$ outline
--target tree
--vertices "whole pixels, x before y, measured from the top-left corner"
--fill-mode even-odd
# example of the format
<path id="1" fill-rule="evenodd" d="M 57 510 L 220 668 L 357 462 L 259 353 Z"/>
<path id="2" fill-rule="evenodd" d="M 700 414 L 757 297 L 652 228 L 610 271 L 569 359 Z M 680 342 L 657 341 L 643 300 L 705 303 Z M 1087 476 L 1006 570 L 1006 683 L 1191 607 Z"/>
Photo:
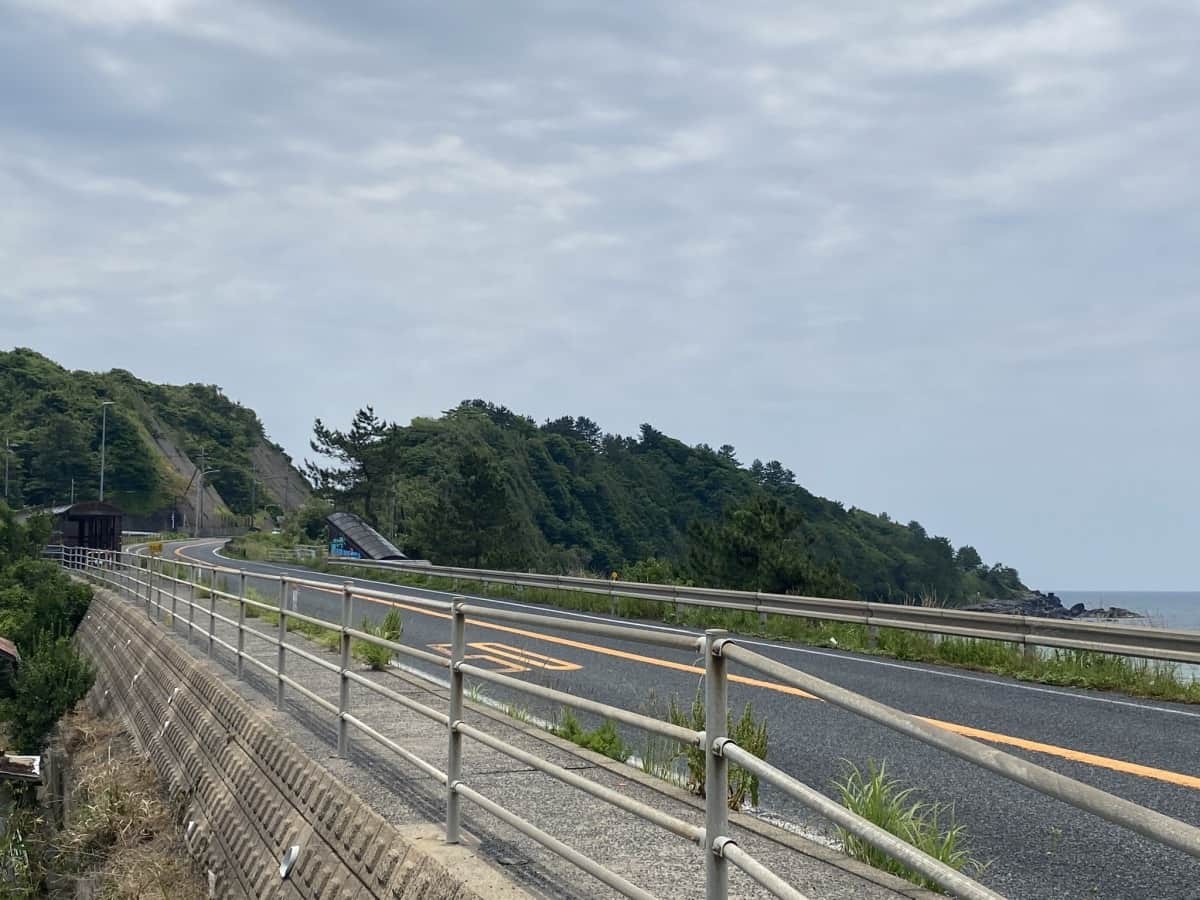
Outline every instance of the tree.
<path id="1" fill-rule="evenodd" d="M 964 545 L 958 549 L 955 555 L 955 563 L 959 569 L 969 572 L 973 572 L 982 569 L 984 566 L 982 558 L 976 549 L 970 545 Z"/>
<path id="2" fill-rule="evenodd" d="M 515 523 L 509 507 L 509 499 L 502 468 L 486 447 L 472 444 L 461 449 L 452 471 L 431 506 L 427 508 L 423 517 L 424 539 L 431 553 L 445 557 L 453 563 L 465 563 L 477 568 L 485 561 L 498 566 L 519 556 Z"/>
<path id="3" fill-rule="evenodd" d="M 792 470 L 784 468 L 778 460 L 772 460 L 764 467 L 762 475 L 762 482 L 765 487 L 777 490 L 795 484 L 795 476 Z"/>
<path id="4" fill-rule="evenodd" d="M 374 499 L 385 468 L 383 458 L 384 440 L 392 427 L 376 415 L 369 404 L 356 412 L 348 432 L 327 428 L 319 417 L 314 424 L 314 437 L 310 442 L 311 449 L 320 455 L 334 460 L 335 466 L 323 467 L 311 462 L 306 463 L 306 469 L 320 493 L 328 493 L 351 505 L 358 505 L 364 516 L 371 522 L 377 522 Z"/>
<path id="5" fill-rule="evenodd" d="M 746 504 L 730 512 L 718 524 L 698 524 L 691 529 L 688 562 L 689 569 L 696 584 L 775 593 L 802 593 L 846 597 L 855 597 L 854 587 L 840 575 L 835 562 L 819 563 L 810 552 L 811 540 L 805 535 L 801 516 L 774 498 L 758 494 Z"/>

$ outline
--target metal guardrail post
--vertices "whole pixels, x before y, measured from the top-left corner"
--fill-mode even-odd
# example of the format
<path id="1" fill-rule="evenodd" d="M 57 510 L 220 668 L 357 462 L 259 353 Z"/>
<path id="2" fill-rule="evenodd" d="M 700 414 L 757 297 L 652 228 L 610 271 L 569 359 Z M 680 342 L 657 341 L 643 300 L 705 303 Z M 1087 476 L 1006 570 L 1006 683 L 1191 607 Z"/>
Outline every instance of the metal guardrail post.
<path id="1" fill-rule="evenodd" d="M 179 570 L 177 566 L 172 563 L 170 564 L 163 562 L 164 574 L 167 570 L 169 564 L 172 579 L 170 593 L 170 627 L 173 635 L 177 633 L 177 606 L 179 598 L 180 588 L 178 581 Z"/>
<path id="2" fill-rule="evenodd" d="M 287 594 L 288 583 L 287 579 L 281 579 L 278 601 L 278 619 L 277 676 L 276 707 L 282 709 L 284 704 L 285 686 L 283 679 L 285 672 L 285 655 L 287 628 L 286 614 Z"/>
<path id="3" fill-rule="evenodd" d="M 188 616 L 187 637 L 190 646 L 193 633 L 195 605 L 198 598 L 198 590 L 197 583 L 200 578 L 200 570 L 198 567 L 188 566 L 190 589 L 190 602 L 188 608 Z"/>
<path id="4" fill-rule="evenodd" d="M 236 642 L 237 651 L 236 660 L 236 676 L 237 680 L 243 680 L 244 676 L 245 613 L 246 609 L 245 601 L 246 595 L 246 569 L 241 569 L 239 575 L 239 591 L 237 635 Z"/>
<path id="5" fill-rule="evenodd" d="M 215 613 L 216 595 L 218 574 L 215 568 L 210 571 L 210 582 L 208 612 L 209 622 L 207 642 L 207 656 L 211 658 L 213 654 L 215 625 Z"/>
<path id="6" fill-rule="evenodd" d="M 171 593 L 172 584 L 168 582 L 165 562 L 152 557 L 151 562 L 152 567 L 157 566 L 157 573 L 158 577 L 156 587 L 157 613 L 160 623 L 165 623 L 165 616 L 166 612 L 165 608 L 164 591 Z"/>
<path id="7" fill-rule="evenodd" d="M 705 699 L 705 866 L 706 900 L 726 900 L 728 893 L 728 864 L 720 851 L 728 832 L 728 764 L 726 759 L 714 750 L 727 738 L 728 722 L 728 688 L 726 659 L 721 655 L 721 648 L 728 638 L 728 632 L 718 629 L 710 629 L 705 631 L 704 650 L 705 673 L 704 677 Z"/>
<path id="8" fill-rule="evenodd" d="M 1036 645 L 1029 643 L 1029 639 L 1031 630 L 1027 623 L 1023 628 L 1022 653 L 1023 659 L 1027 661 L 1035 661 L 1038 657 L 1038 650 Z"/>
<path id="9" fill-rule="evenodd" d="M 351 657 L 351 638 L 347 630 L 351 625 L 352 586 L 348 581 L 343 587 L 341 618 L 339 690 L 339 697 L 337 738 L 338 756 L 344 758 L 348 756 L 349 726 L 345 718 L 350 709 L 350 681 L 347 675 Z"/>
<path id="10" fill-rule="evenodd" d="M 148 618 L 153 618 L 153 594 L 155 583 L 153 562 L 148 563 L 147 576 L 147 585 L 145 607 Z"/>
<path id="11" fill-rule="evenodd" d="M 451 624 L 451 652 L 448 735 L 447 794 L 447 814 L 446 843 L 455 844 L 459 842 L 461 817 L 460 798 L 456 791 L 462 772 L 462 734 L 456 729 L 463 713 L 464 676 L 460 669 L 465 655 L 465 615 L 462 610 L 462 597 L 457 597 L 452 601 Z"/>

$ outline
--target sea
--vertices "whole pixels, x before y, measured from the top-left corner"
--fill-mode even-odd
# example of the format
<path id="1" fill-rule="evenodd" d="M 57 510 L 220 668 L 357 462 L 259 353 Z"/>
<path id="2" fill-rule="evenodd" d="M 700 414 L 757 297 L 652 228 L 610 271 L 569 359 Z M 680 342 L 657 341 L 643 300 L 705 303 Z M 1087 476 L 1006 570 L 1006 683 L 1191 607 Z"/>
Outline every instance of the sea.
<path id="1" fill-rule="evenodd" d="M 1141 614 L 1141 618 L 1119 620 L 1122 625 L 1145 625 L 1162 628 L 1200 630 L 1200 591 L 1180 592 L 1156 591 L 1092 591 L 1064 590 L 1055 592 L 1066 608 L 1081 602 L 1090 608 L 1105 607 L 1122 607 Z"/>

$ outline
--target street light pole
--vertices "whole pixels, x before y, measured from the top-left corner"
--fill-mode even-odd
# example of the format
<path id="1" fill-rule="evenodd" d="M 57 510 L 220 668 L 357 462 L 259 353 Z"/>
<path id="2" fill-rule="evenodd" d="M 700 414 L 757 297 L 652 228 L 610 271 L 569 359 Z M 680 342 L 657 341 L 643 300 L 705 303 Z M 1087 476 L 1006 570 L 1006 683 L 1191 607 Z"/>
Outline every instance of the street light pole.
<path id="1" fill-rule="evenodd" d="M 114 404 L 114 401 L 104 401 L 101 403 L 102 411 L 102 437 L 100 471 L 99 501 L 103 502 L 104 498 L 105 472 L 106 434 L 106 421 L 107 407 Z"/>

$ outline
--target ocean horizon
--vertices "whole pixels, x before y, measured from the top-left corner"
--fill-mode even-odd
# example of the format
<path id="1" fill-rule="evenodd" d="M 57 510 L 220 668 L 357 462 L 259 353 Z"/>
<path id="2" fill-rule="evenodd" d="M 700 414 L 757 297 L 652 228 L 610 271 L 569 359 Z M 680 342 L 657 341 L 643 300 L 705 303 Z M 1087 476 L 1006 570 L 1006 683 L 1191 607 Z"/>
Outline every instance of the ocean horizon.
<path id="1" fill-rule="evenodd" d="M 1105 607 L 1122 607 L 1141 614 L 1145 620 L 1127 620 L 1127 624 L 1139 624 L 1176 629 L 1200 630 L 1200 591 L 1114 591 L 1092 590 L 1064 590 L 1055 592 L 1066 608 L 1081 602 L 1090 608 Z"/>

